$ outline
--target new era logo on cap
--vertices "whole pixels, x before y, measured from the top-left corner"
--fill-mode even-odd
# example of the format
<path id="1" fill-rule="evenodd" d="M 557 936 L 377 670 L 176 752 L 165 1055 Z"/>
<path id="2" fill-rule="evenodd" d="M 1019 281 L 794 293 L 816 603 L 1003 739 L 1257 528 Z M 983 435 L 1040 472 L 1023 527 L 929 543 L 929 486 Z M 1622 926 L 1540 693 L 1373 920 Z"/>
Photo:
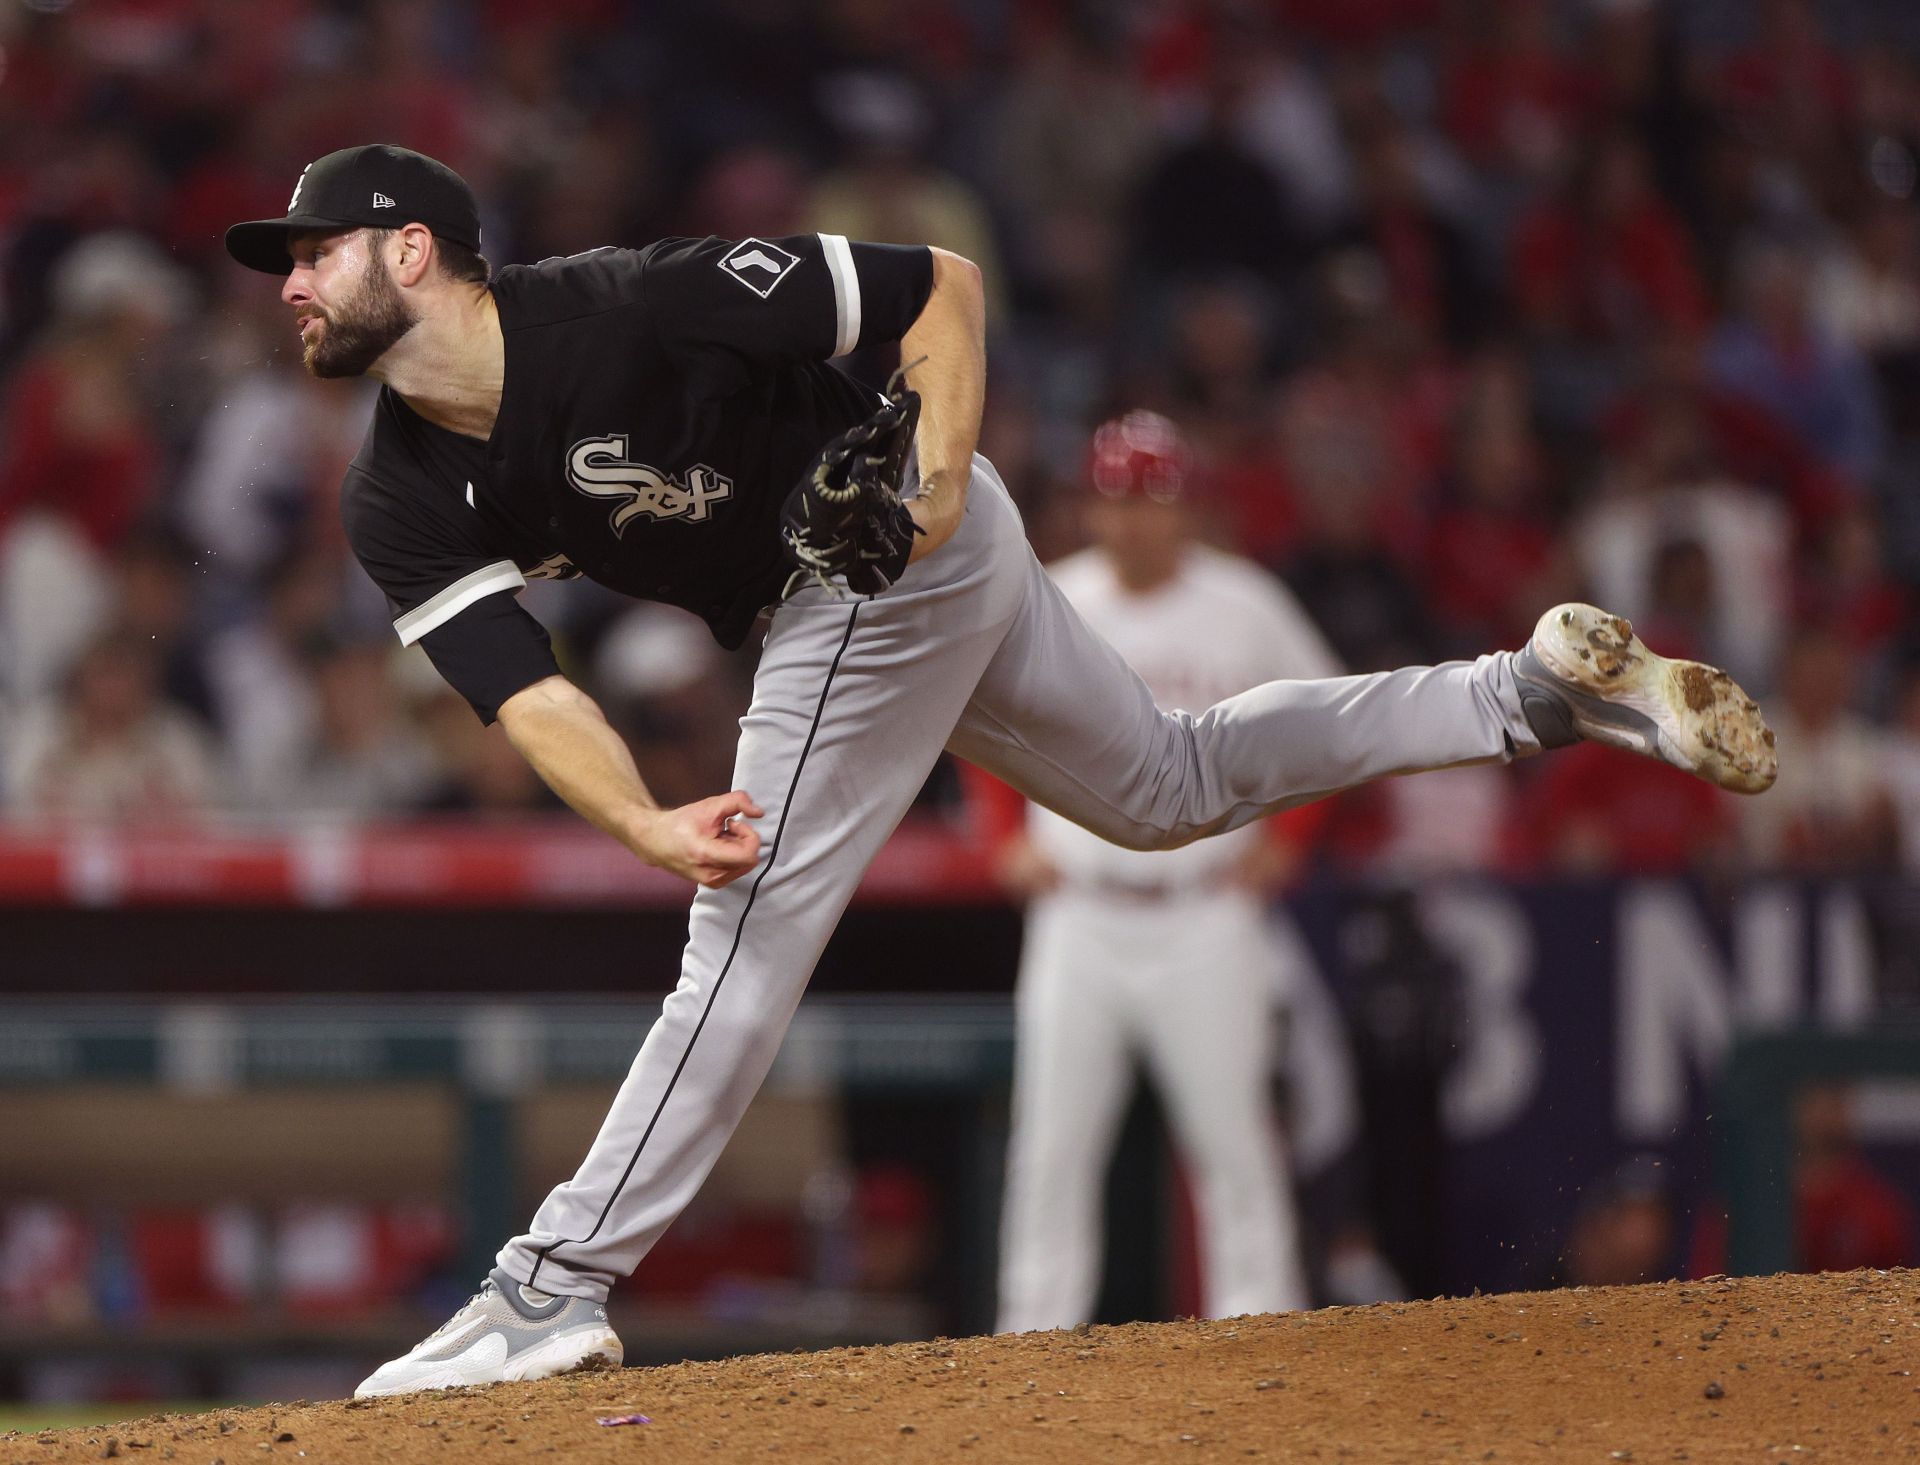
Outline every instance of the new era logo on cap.
<path id="1" fill-rule="evenodd" d="M 372 206 L 376 208 L 389 208 L 395 206 L 395 201 L 383 193 L 375 192 L 373 196 Z"/>
<path id="2" fill-rule="evenodd" d="M 719 265 L 722 271 L 765 299 L 800 261 L 799 257 L 777 246 L 758 239 L 750 237 L 741 241 L 720 260 Z"/>

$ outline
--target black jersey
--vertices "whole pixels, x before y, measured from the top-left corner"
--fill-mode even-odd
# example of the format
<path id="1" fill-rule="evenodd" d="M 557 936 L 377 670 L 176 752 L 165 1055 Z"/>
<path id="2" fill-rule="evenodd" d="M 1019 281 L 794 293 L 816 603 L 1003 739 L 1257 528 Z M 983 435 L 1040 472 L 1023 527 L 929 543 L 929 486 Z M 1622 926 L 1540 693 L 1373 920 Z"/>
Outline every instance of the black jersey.
<path id="1" fill-rule="evenodd" d="M 737 647 L 787 578 L 777 527 L 783 499 L 822 445 L 875 410 L 876 395 L 826 363 L 864 344 L 897 339 L 916 320 L 931 290 L 932 260 L 926 248 L 859 244 L 828 234 L 766 240 L 666 240 L 640 251 L 612 248 L 500 270 L 492 286 L 505 342 L 504 380 L 497 422 L 485 443 L 432 425 L 383 387 L 365 443 L 345 476 L 341 508 L 348 538 L 364 567 L 389 598 L 402 643 L 422 642 L 440 672 L 490 722 L 506 697 L 557 670 L 545 632 L 513 599 L 529 578 L 584 575 L 631 596 L 677 605 L 702 616 L 723 646 Z"/>

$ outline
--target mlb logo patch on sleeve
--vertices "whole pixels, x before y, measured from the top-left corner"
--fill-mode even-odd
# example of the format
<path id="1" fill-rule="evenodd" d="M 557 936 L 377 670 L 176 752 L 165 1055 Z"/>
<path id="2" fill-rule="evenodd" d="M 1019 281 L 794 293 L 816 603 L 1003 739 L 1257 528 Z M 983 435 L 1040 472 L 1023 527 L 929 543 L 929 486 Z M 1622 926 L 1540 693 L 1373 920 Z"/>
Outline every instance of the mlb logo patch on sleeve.
<path id="1" fill-rule="evenodd" d="M 742 240 L 719 261 L 719 269 L 765 299 L 800 261 L 799 257 L 777 246 L 758 239 L 750 237 Z"/>

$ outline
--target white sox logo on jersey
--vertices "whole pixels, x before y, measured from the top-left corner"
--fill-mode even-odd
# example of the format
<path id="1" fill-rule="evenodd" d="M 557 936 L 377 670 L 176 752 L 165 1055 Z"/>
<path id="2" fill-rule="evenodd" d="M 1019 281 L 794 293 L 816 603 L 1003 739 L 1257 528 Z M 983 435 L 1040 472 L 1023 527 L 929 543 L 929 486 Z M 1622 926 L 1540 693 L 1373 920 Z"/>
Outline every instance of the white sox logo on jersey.
<path id="1" fill-rule="evenodd" d="M 711 505 L 731 498 L 733 482 L 704 464 L 693 465 L 684 482 L 649 465 L 627 461 L 627 435 L 619 434 L 581 440 L 570 449 L 567 462 L 569 480 L 577 490 L 591 497 L 619 501 L 609 519 L 614 532 L 621 536 L 629 523 L 642 516 L 658 520 L 683 519 L 696 524 L 708 520 Z"/>
<path id="2" fill-rule="evenodd" d="M 779 285 L 800 262 L 799 257 L 778 246 L 756 238 L 750 237 L 742 240 L 719 261 L 721 272 L 742 284 L 764 299 Z"/>

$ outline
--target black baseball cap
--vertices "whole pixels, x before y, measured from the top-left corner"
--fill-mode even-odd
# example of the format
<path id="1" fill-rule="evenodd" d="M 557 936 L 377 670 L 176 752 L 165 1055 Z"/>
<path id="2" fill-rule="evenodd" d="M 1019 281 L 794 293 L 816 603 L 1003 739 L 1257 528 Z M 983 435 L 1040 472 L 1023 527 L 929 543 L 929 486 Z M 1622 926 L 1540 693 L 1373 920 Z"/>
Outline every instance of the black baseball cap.
<path id="1" fill-rule="evenodd" d="M 436 237 L 479 251 L 481 234 L 476 201 L 466 181 L 446 165 L 417 152 L 391 144 L 369 144 L 335 151 L 309 164 L 301 174 L 284 218 L 239 223 L 226 230 L 225 243 L 230 256 L 246 267 L 274 275 L 286 275 L 292 267 L 288 236 L 297 231 L 369 227 L 392 228 L 415 222 L 426 225 Z"/>

